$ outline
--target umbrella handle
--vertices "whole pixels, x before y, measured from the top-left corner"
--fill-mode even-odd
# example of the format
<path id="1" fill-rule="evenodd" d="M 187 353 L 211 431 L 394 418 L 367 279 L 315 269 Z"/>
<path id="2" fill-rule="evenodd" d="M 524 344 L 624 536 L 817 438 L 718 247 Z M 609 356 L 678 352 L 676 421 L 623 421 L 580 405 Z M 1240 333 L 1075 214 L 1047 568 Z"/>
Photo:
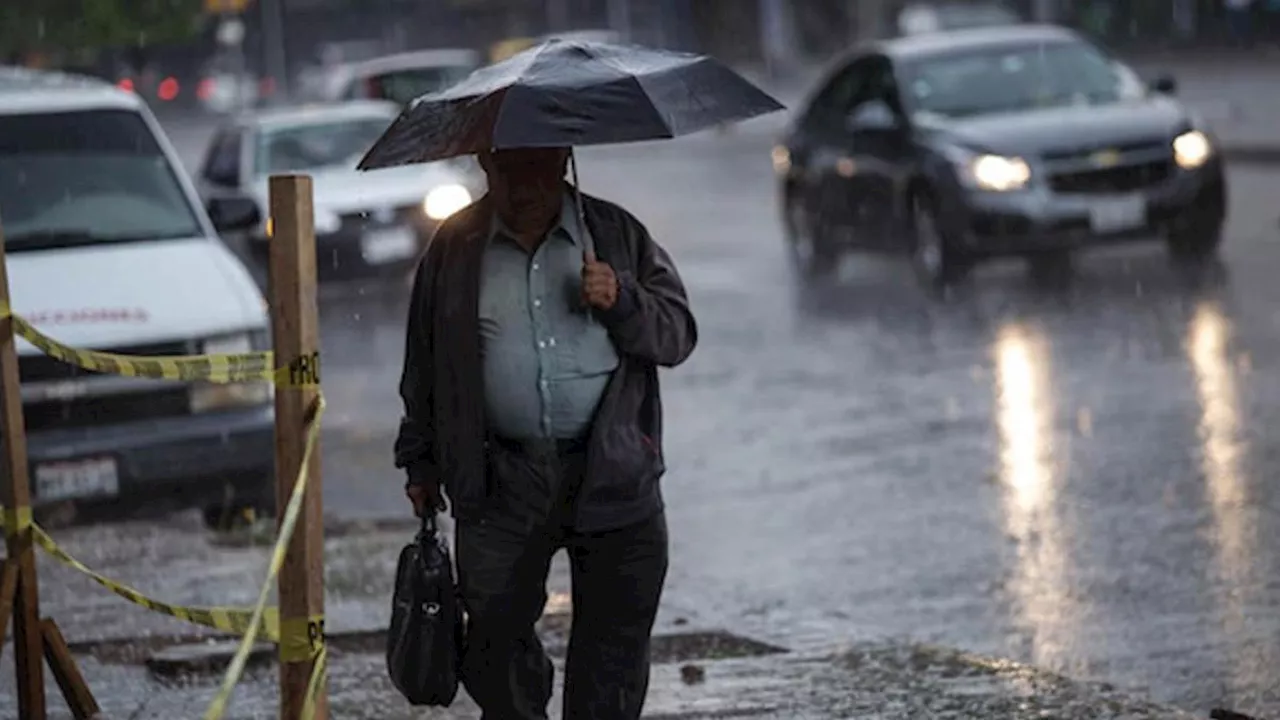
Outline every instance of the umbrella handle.
<path id="1" fill-rule="evenodd" d="M 584 243 L 583 260 L 585 264 L 596 260 L 594 239 L 587 230 L 585 218 L 585 213 L 579 181 L 578 162 L 573 148 L 571 146 L 570 151 L 571 179 L 574 190 L 574 204 L 576 220 L 580 237 Z M 588 305 L 585 309 L 587 319 L 595 320 L 593 309 Z"/>
<path id="2" fill-rule="evenodd" d="M 574 190 L 574 206 L 579 235 L 584 240 L 584 262 L 594 260 L 595 256 L 594 238 L 587 232 L 585 217 L 585 212 L 580 185 L 578 167 L 578 163 L 574 149 L 570 147 L 570 159 L 572 183 Z"/>

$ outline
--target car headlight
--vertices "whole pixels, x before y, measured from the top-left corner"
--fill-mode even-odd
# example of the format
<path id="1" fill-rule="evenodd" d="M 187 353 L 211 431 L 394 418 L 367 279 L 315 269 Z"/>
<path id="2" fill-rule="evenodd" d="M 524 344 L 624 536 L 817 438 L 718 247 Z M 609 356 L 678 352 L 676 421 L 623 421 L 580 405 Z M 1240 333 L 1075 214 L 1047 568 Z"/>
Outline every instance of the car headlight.
<path id="1" fill-rule="evenodd" d="M 190 390 L 190 405 L 192 413 L 200 413 L 213 410 L 260 405 L 270 402 L 273 396 L 273 388 L 269 382 L 256 382 L 221 384 L 217 383 L 193 383 Z M 240 354 L 255 351 L 255 345 L 262 345 L 262 338 L 245 333 L 207 339 L 203 346 L 203 353 L 212 355 L 223 354 Z"/>
<path id="2" fill-rule="evenodd" d="M 1196 169 L 1205 163 L 1212 153 L 1212 148 L 1208 138 L 1202 131 L 1193 130 L 1177 136 L 1173 142 L 1174 157 L 1177 164 L 1184 169 Z"/>
<path id="3" fill-rule="evenodd" d="M 781 146 L 775 146 L 771 152 L 771 159 L 775 172 L 780 175 L 787 175 L 790 171 L 791 167 L 790 154 L 788 148 Z"/>
<path id="4" fill-rule="evenodd" d="M 434 220 L 444 220 L 471 203 L 472 199 L 470 192 L 463 186 L 458 184 L 447 184 L 435 188 L 428 193 L 423 203 L 423 210 L 428 217 Z"/>
<path id="5" fill-rule="evenodd" d="M 977 187 L 986 190 L 1002 192 L 1020 189 L 1027 185 L 1031 178 L 1030 166 L 1022 158 L 993 155 L 978 155 L 970 160 L 967 167 L 969 175 Z"/>

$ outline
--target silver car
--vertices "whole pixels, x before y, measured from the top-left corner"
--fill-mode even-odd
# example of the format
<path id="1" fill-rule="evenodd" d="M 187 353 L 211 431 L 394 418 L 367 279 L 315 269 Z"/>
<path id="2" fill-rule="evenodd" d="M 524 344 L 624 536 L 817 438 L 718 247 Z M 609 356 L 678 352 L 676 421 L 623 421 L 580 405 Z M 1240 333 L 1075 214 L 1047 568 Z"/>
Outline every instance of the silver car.
<path id="1" fill-rule="evenodd" d="M 247 198 L 261 210 L 258 224 L 243 237 L 229 238 L 262 270 L 273 228 L 268 212 L 268 177 L 277 173 L 306 173 L 313 178 L 318 267 L 322 277 L 359 275 L 384 270 L 402 270 L 414 262 L 439 223 L 477 197 L 483 189 L 483 177 L 473 160 L 446 161 L 364 172 L 354 169 L 359 159 L 398 115 L 398 105 L 379 101 L 355 101 L 343 103 L 270 110 L 243 116 L 225 124 L 215 135 L 199 172 L 200 189 L 212 214 L 217 217 L 220 205 L 243 204 Z"/>
<path id="2" fill-rule="evenodd" d="M 421 95 L 441 90 L 463 79 L 482 64 L 480 53 L 467 49 L 436 49 L 394 54 L 337 66 L 331 72 L 322 92 L 324 99 L 330 101 L 364 99 L 383 100 L 396 103 L 402 107 Z"/>

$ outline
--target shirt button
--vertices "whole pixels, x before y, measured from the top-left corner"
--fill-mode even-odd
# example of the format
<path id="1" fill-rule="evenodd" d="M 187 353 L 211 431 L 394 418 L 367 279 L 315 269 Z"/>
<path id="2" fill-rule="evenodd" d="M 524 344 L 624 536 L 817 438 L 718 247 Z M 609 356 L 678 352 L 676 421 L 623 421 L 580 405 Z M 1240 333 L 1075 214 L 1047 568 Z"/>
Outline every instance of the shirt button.
<path id="1" fill-rule="evenodd" d="M 542 303 L 541 299 L 535 299 L 532 304 L 536 307 L 541 307 Z"/>
<path id="2" fill-rule="evenodd" d="M 555 347 L 556 343 L 555 339 L 554 338 L 550 338 L 547 342 L 548 346 L 553 347 Z"/>
<path id="3" fill-rule="evenodd" d="M 543 341 L 539 341 L 538 343 L 538 347 L 541 348 L 545 348 L 547 343 Z"/>
<path id="4" fill-rule="evenodd" d="M 536 262 L 532 264 L 532 269 L 536 271 L 540 269 L 540 264 Z"/>

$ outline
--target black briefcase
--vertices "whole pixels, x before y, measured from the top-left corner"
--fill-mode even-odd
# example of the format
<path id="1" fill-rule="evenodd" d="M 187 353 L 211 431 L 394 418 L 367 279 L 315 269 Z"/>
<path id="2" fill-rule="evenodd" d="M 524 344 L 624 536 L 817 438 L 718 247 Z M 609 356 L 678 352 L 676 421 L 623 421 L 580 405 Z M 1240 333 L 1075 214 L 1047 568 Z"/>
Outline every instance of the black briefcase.
<path id="1" fill-rule="evenodd" d="M 463 634 L 462 609 L 457 595 L 448 547 L 437 529 L 434 513 L 428 513 L 415 540 L 403 548 L 399 558 L 386 653 L 389 674 L 393 683 L 413 706 L 449 706 L 458 693 Z"/>

